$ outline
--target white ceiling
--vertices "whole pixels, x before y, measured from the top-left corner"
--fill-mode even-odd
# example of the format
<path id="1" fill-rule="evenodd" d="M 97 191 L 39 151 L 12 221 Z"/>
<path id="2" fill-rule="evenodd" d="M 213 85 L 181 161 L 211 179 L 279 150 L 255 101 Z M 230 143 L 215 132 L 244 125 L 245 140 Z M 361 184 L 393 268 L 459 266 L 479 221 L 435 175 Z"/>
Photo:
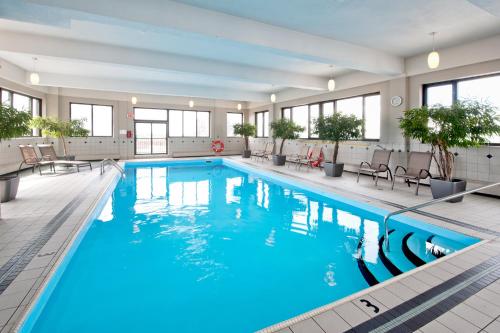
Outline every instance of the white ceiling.
<path id="1" fill-rule="evenodd" d="M 438 43 L 441 47 L 455 45 L 500 33 L 500 1 L 496 0 L 375 0 L 307 0 L 303 1 L 289 0 L 219 0 L 215 1 L 199 0 L 173 0 L 180 3 L 196 6 L 298 31 L 357 44 L 403 56 L 412 56 L 428 50 L 431 43 L 428 33 L 434 31 L 438 32 Z"/>
<path id="2" fill-rule="evenodd" d="M 78 88 L 89 89 L 133 92 L 139 88 L 144 93 L 247 100 L 266 100 L 270 92 L 291 88 L 325 91 L 329 75 L 341 76 L 358 71 L 384 75 L 399 75 L 404 72 L 404 57 L 418 54 L 430 49 L 431 40 L 427 32 L 438 31 L 437 47 L 456 45 L 475 39 L 500 33 L 500 7 L 495 0 L 401 0 L 397 1 L 381 0 L 279 0 L 267 1 L 217 0 L 187 0 L 171 1 L 149 0 L 71 0 L 0 0 L 0 57 L 28 71 L 33 70 L 32 56 L 38 57 L 37 69 L 41 74 L 41 85 Z"/>

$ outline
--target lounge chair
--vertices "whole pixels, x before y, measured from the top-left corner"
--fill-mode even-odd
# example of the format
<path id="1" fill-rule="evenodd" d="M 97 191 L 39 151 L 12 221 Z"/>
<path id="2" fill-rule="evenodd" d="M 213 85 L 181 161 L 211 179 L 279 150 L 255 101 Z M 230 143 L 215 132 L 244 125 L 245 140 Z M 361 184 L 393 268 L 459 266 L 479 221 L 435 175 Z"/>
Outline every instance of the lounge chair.
<path id="1" fill-rule="evenodd" d="M 90 162 L 86 161 L 64 160 L 60 159 L 56 154 L 55 150 L 53 146 L 49 144 L 39 144 L 38 147 L 42 156 L 42 159 L 46 161 L 52 161 L 55 165 L 59 165 L 67 167 L 76 167 L 79 173 L 80 167 L 89 167 L 92 171 L 92 166 Z"/>
<path id="2" fill-rule="evenodd" d="M 309 168 L 318 167 L 320 167 L 321 163 L 323 159 L 322 157 L 323 155 L 322 147 L 317 145 L 315 145 L 310 149 L 307 157 L 303 159 L 299 159 L 297 162 L 297 169 L 300 170 L 301 166 L 305 165 Z"/>
<path id="3" fill-rule="evenodd" d="M 273 153 L 274 148 L 275 144 L 273 143 L 268 143 L 265 148 L 264 152 L 256 154 L 255 156 L 257 160 L 257 158 L 261 158 L 262 163 L 265 160 L 263 159 L 268 159 Z"/>
<path id="4" fill-rule="evenodd" d="M 392 189 L 394 188 L 394 184 L 397 177 L 404 179 L 409 188 L 410 186 L 410 180 L 415 180 L 417 183 L 416 191 L 415 194 L 418 195 L 420 181 L 429 177 L 431 177 L 430 168 L 431 163 L 432 159 L 432 153 L 428 152 L 410 152 L 408 164 L 408 168 L 398 165 L 394 172 L 394 177 L 392 181 Z M 398 169 L 402 169 L 404 173 L 402 174 L 398 174 Z"/>
<path id="5" fill-rule="evenodd" d="M 265 151 L 267 147 L 268 144 L 270 144 L 266 142 L 263 147 L 262 149 L 252 149 L 251 152 L 251 157 L 256 157 L 262 155 Z"/>
<path id="6" fill-rule="evenodd" d="M 55 167 L 53 161 L 44 160 L 38 157 L 36 153 L 35 148 L 31 145 L 19 145 L 23 160 L 19 166 L 18 171 L 19 172 L 24 164 L 32 167 L 32 172 L 34 173 L 36 167 L 38 167 L 40 175 L 42 175 L 41 166 L 48 166 L 52 172 L 55 172 Z"/>
<path id="7" fill-rule="evenodd" d="M 303 145 L 300 149 L 298 153 L 286 154 L 286 162 L 290 163 L 287 165 L 289 166 L 291 162 L 292 163 L 297 163 L 301 160 L 305 159 L 309 156 L 309 152 L 310 148 L 308 145 Z"/>
<path id="8" fill-rule="evenodd" d="M 375 174 L 375 186 L 377 186 L 380 173 L 387 172 L 388 176 L 392 180 L 393 178 L 392 173 L 388 165 L 389 163 L 392 150 L 385 150 L 378 149 L 374 150 L 371 162 L 363 161 L 360 165 L 358 170 L 357 181 L 359 184 L 360 173 L 365 172 L 370 173 L 373 177 Z"/>

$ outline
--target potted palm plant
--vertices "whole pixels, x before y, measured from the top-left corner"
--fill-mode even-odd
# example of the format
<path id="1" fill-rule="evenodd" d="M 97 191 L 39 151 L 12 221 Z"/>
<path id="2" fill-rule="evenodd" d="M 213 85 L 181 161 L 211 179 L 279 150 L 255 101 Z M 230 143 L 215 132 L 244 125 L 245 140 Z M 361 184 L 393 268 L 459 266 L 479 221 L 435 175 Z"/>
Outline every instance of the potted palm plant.
<path id="1" fill-rule="evenodd" d="M 20 137 L 31 134 L 31 130 L 29 124 L 31 117 L 30 113 L 18 111 L 12 107 L 0 104 L 0 141 Z M 17 175 L 0 176 L 0 202 L 6 202 L 15 199 L 17 193 L 19 182 L 19 176 Z"/>
<path id="2" fill-rule="evenodd" d="M 340 142 L 359 138 L 361 135 L 361 129 L 363 121 L 352 115 L 345 115 L 340 113 L 336 113 L 330 116 L 318 118 L 315 122 L 315 134 L 318 134 L 319 139 L 329 141 L 334 143 L 334 148 L 332 161 L 324 163 L 324 171 L 327 176 L 336 177 L 342 176 L 344 168 L 344 163 L 337 163 L 338 151 Z"/>
<path id="3" fill-rule="evenodd" d="M 61 139 L 63 145 L 64 155 L 65 159 L 74 159 L 74 156 L 69 156 L 69 151 L 66 140 L 66 137 L 84 137 L 88 136 L 89 132 L 88 130 L 84 128 L 84 124 L 82 120 L 74 120 L 66 121 L 48 117 L 46 118 L 38 117 L 34 117 L 31 122 L 31 126 L 34 128 L 38 128 L 42 130 L 43 135 L 50 137 Z"/>
<path id="4" fill-rule="evenodd" d="M 256 131 L 256 127 L 254 125 L 247 123 L 243 123 L 245 124 L 236 124 L 233 126 L 234 132 L 235 135 L 239 135 L 244 137 L 245 143 L 245 148 L 242 154 L 243 159 L 244 158 L 250 158 L 251 154 L 251 150 L 249 148 L 249 137 L 254 136 Z"/>
<path id="5" fill-rule="evenodd" d="M 454 161 L 455 155 L 449 150 L 453 147 L 466 148 L 476 147 L 488 142 L 488 137 L 500 133 L 499 119 L 496 115 L 495 108 L 490 105 L 474 101 L 459 101 L 448 107 L 438 105 L 431 107 L 425 106 L 408 110 L 400 120 L 400 127 L 406 137 L 418 140 L 426 144 L 431 144 L 433 156 L 440 176 L 431 178 L 430 182 L 433 198 L 439 198 L 466 190 L 466 181 L 454 178 Z M 449 201 L 456 202 L 462 201 L 463 197 Z"/>
<path id="6" fill-rule="evenodd" d="M 286 118 L 282 118 L 278 120 L 271 123 L 271 128 L 273 131 L 273 139 L 280 138 L 281 140 L 280 148 L 278 154 L 273 155 L 273 164 L 278 166 L 286 164 L 286 155 L 283 155 L 283 149 L 285 141 L 288 140 L 296 139 L 299 137 L 299 133 L 305 129 L 292 121 Z"/>

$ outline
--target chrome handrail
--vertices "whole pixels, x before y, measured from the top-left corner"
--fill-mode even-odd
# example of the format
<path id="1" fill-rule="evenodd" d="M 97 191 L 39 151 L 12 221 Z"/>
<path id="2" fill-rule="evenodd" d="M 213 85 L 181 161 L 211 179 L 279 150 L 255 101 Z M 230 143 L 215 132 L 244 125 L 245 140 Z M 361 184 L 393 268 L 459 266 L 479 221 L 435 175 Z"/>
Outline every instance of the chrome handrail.
<path id="1" fill-rule="evenodd" d="M 105 167 L 106 164 L 109 164 L 113 166 L 120 172 L 122 177 L 125 178 L 125 170 L 114 160 L 110 158 L 106 158 L 101 161 L 100 170 L 101 170 L 100 172 L 101 176 L 105 171 L 104 167 Z"/>
<path id="2" fill-rule="evenodd" d="M 385 215 L 384 219 L 385 237 L 384 242 L 386 250 L 389 251 L 390 249 L 389 241 L 388 222 L 391 217 L 407 212 L 412 211 L 438 203 L 452 199 L 458 198 L 463 196 L 500 185 L 500 182 L 496 182 L 498 183 L 491 184 L 470 190 L 454 194 L 444 197 L 425 202 L 411 207 L 409 207 L 392 212 Z"/>

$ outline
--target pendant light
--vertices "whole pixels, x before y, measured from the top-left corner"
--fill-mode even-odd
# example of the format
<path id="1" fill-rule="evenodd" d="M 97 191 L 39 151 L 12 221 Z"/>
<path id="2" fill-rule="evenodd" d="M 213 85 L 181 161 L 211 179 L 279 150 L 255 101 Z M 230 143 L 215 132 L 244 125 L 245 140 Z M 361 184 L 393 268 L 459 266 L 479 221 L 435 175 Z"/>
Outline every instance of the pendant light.
<path id="1" fill-rule="evenodd" d="M 33 71 L 30 75 L 30 81 L 32 85 L 38 85 L 40 81 L 40 77 L 38 73 L 36 71 L 36 61 L 39 60 L 35 57 L 33 57 Z"/>
<path id="2" fill-rule="evenodd" d="M 242 107 L 241 103 L 238 103 L 237 105 L 237 109 L 239 112 L 242 108 Z"/>
<path id="3" fill-rule="evenodd" d="M 273 103 L 277 102 L 276 101 L 276 96 L 273 92 L 270 96 L 270 101 Z"/>
<path id="4" fill-rule="evenodd" d="M 189 107 L 192 108 L 194 107 L 194 102 L 195 101 L 191 100 L 189 102 Z"/>
<path id="5" fill-rule="evenodd" d="M 328 81 L 327 86 L 329 91 L 332 92 L 335 90 L 335 80 L 333 78 L 333 65 L 330 65 L 331 73 L 330 79 Z"/>
<path id="6" fill-rule="evenodd" d="M 136 105 L 138 101 L 137 97 L 133 96 L 132 95 L 131 102 L 133 105 Z"/>
<path id="7" fill-rule="evenodd" d="M 433 32 L 429 34 L 432 35 L 432 52 L 429 53 L 428 56 L 427 60 L 428 66 L 431 69 L 435 69 L 439 67 L 440 59 L 439 53 L 436 51 L 435 50 L 435 36 L 436 32 Z"/>

